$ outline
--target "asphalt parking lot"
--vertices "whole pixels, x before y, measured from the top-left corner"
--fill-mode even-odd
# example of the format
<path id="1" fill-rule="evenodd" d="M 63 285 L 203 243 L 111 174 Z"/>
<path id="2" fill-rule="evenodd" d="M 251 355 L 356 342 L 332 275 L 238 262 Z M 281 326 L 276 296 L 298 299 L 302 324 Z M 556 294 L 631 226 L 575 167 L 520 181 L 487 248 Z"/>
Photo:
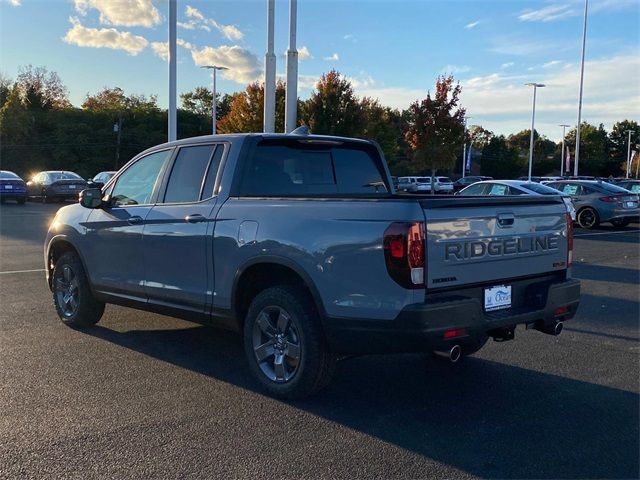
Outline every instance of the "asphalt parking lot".
<path id="1" fill-rule="evenodd" d="M 582 301 L 577 317 L 566 325 L 560 338 L 518 329 L 514 342 L 489 343 L 482 351 L 454 367 L 416 355 L 355 357 L 341 362 L 332 385 L 317 398 L 288 404 L 269 398 L 256 389 L 246 366 L 238 336 L 162 316 L 110 306 L 96 328 L 80 332 L 67 328 L 56 317 L 42 271 L 42 242 L 48 223 L 58 206 L 28 203 L 25 207 L 8 204 L 0 206 L 0 477 L 228 478 L 470 478 L 639 478 L 640 347 L 639 342 L 640 225 L 632 224 L 621 232 L 606 227 L 588 232 L 576 228 L 574 276 L 582 279 Z"/>

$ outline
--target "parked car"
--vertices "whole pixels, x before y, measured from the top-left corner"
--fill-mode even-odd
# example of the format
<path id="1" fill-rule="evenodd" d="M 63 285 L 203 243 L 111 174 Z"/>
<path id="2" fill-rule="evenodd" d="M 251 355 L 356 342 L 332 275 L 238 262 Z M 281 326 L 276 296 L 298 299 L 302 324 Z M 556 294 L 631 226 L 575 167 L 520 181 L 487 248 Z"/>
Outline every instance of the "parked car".
<path id="1" fill-rule="evenodd" d="M 466 196 L 486 196 L 525 195 L 557 195 L 562 198 L 573 221 L 576 221 L 576 210 L 570 196 L 564 194 L 558 190 L 539 183 L 517 180 L 493 180 L 478 182 L 458 192 L 457 195 Z"/>
<path id="2" fill-rule="evenodd" d="M 460 178 L 453 183 L 454 191 L 459 191 L 468 186 L 474 183 L 485 180 L 493 180 L 493 177 L 485 176 L 466 176 Z"/>
<path id="3" fill-rule="evenodd" d="M 388 169 L 377 145 L 365 140 L 297 134 L 242 134 L 193 137 L 145 150 L 122 168 L 104 190 L 88 189 L 81 193 L 80 203 L 61 207 L 50 227 L 44 245 L 45 270 L 57 314 L 64 323 L 77 329 L 98 323 L 108 302 L 240 330 L 250 371 L 266 391 L 279 398 L 307 397 L 329 383 L 338 356 L 370 353 L 441 352 L 452 362 L 483 347 L 489 337 L 501 341 L 513 339 L 516 324 L 559 335 L 563 321 L 574 317 L 579 303 L 580 282 L 571 278 L 572 223 L 560 198 L 551 196 L 489 197 L 485 199 L 392 195 Z"/>
<path id="4" fill-rule="evenodd" d="M 398 182 L 400 191 L 412 193 L 431 193 L 431 181 L 430 177 L 404 176 L 406 177 L 399 177 Z"/>
<path id="5" fill-rule="evenodd" d="M 105 171 L 97 174 L 91 179 L 87 180 L 87 184 L 88 188 L 101 188 L 115 175 L 116 171 Z"/>
<path id="6" fill-rule="evenodd" d="M 2 170 L 0 173 L 0 200 L 3 204 L 8 199 L 14 200 L 19 204 L 24 204 L 27 197 L 26 185 L 23 179 L 13 172 Z"/>
<path id="7" fill-rule="evenodd" d="M 391 176 L 391 180 L 395 190 L 398 191 L 399 187 L 398 177 L 396 176 Z"/>
<path id="8" fill-rule="evenodd" d="M 626 179 L 618 181 L 614 184 L 629 191 L 635 194 L 640 194 L 640 180 Z"/>
<path id="9" fill-rule="evenodd" d="M 638 201 L 638 195 L 618 186 L 605 182 L 589 180 L 566 180 L 557 182 L 553 182 L 547 185 L 570 196 L 573 202 L 577 212 L 576 220 L 581 227 L 587 229 L 596 228 L 600 223 L 608 222 L 617 227 L 624 227 L 640 216 Z"/>
<path id="10" fill-rule="evenodd" d="M 42 171 L 35 175 L 31 180 L 27 182 L 27 190 L 29 198 L 39 199 L 44 203 L 52 201 L 64 201 L 70 199 L 77 200 L 79 192 L 87 187 L 87 182 L 76 173 L 68 171 Z"/>
<path id="11" fill-rule="evenodd" d="M 441 176 L 435 176 L 434 179 L 434 191 L 437 193 L 447 194 L 451 194 L 454 192 L 454 188 L 452 180 L 450 178 Z"/>

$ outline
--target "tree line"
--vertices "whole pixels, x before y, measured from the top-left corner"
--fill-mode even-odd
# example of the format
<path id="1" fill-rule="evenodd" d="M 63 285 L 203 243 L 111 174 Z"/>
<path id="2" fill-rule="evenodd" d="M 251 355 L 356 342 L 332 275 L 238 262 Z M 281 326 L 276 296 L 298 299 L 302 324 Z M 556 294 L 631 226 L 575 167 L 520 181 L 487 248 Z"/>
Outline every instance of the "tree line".
<path id="1" fill-rule="evenodd" d="M 3 167 L 25 176 L 42 169 L 63 169 L 76 171 L 86 178 L 100 171 L 117 169 L 142 150 L 165 141 L 167 137 L 167 111 L 159 108 L 156 95 L 127 94 L 119 87 L 106 87 L 94 94 L 87 94 L 79 109 L 69 102 L 67 89 L 57 73 L 31 65 L 21 68 L 15 81 L 0 76 L 0 161 Z M 525 174 L 527 169 L 530 131 L 526 130 L 506 136 L 495 134 L 479 125 L 470 125 L 465 134 L 464 123 L 465 110 L 460 101 L 461 87 L 451 75 L 438 77 L 433 91 L 403 110 L 393 109 L 372 98 L 357 96 L 350 81 L 334 69 L 320 77 L 309 99 L 298 101 L 298 119 L 314 133 L 373 139 L 378 142 L 388 161 L 392 172 L 397 175 L 454 175 L 462 170 L 463 140 L 471 147 L 472 173 L 502 178 L 512 178 Z M 637 121 L 621 120 L 608 133 L 602 124 L 596 126 L 584 122 L 581 128 L 580 174 L 604 176 L 623 174 L 627 155 L 627 130 L 633 130 L 632 138 L 637 141 L 640 130 Z M 258 132 L 262 131 L 264 91 L 262 83 L 254 82 L 239 92 L 217 96 L 218 133 Z M 212 91 L 205 87 L 198 87 L 192 91 L 181 94 L 181 107 L 178 111 L 178 138 L 210 134 L 211 128 Z M 534 131 L 535 144 L 533 170 L 534 175 L 559 174 L 561 145 Z M 276 131 L 284 130 L 285 84 L 279 81 L 276 87 Z M 575 149 L 575 128 L 566 134 L 565 143 L 572 153 Z"/>

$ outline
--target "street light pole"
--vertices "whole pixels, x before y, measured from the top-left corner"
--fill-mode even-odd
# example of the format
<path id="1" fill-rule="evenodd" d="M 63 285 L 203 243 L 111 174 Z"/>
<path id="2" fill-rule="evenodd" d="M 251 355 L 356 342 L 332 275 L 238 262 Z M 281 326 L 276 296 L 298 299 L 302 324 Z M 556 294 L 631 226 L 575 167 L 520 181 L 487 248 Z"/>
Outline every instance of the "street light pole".
<path id="1" fill-rule="evenodd" d="M 565 128 L 570 126 L 566 124 L 560 124 L 559 126 L 563 127 L 562 134 L 562 144 L 561 159 L 560 172 L 560 176 L 564 176 L 564 172 L 565 148 Z"/>
<path id="2" fill-rule="evenodd" d="M 274 26 L 275 0 L 267 0 L 267 51 L 265 55 L 265 75 L 264 98 L 263 131 L 266 133 L 275 133 L 275 99 L 276 77 L 276 57 L 274 51 Z"/>
<path id="3" fill-rule="evenodd" d="M 219 70 L 228 70 L 227 67 L 212 65 L 205 66 L 200 67 L 212 70 L 212 129 L 212 134 L 215 135 L 216 133 L 217 113 L 216 109 L 217 105 L 216 94 L 216 72 Z"/>
<path id="4" fill-rule="evenodd" d="M 290 0 L 289 23 L 289 46 L 287 51 L 286 64 L 286 74 L 287 80 L 285 98 L 285 133 L 289 133 L 295 129 L 297 124 L 297 92 L 298 70 L 298 53 L 296 49 L 297 21 L 297 0 Z"/>
<path id="5" fill-rule="evenodd" d="M 473 117 L 465 117 L 464 120 L 463 142 L 463 148 L 462 169 L 462 177 L 460 178 L 465 178 L 466 172 L 466 142 L 467 120 Z"/>
<path id="6" fill-rule="evenodd" d="M 535 114 L 536 96 L 537 88 L 545 87 L 545 85 L 540 83 L 528 83 L 524 85 L 533 86 L 533 97 L 532 116 L 530 138 L 529 158 L 528 175 L 528 181 L 531 182 L 532 170 L 533 157 L 534 143 L 534 130 Z"/>
<path id="7" fill-rule="evenodd" d="M 176 49 L 177 35 L 176 31 L 177 25 L 177 11 L 176 0 L 169 0 L 169 46 L 169 60 L 168 64 L 169 72 L 169 91 L 168 114 L 168 141 L 175 141 L 177 138 L 177 118 L 176 95 L 176 80 L 177 76 L 176 57 Z"/>
<path id="8" fill-rule="evenodd" d="M 580 83 L 579 92 L 579 99 L 577 123 L 575 155 L 574 170 L 574 176 L 578 176 L 578 172 L 580 148 L 581 113 L 582 105 L 584 70 L 585 51 L 586 39 L 587 22 L 588 0 L 585 0 L 585 5 L 583 27 L 583 36 L 582 43 L 581 64 Z"/>
<path id="9" fill-rule="evenodd" d="M 627 159 L 626 178 L 628 179 L 630 174 L 631 164 L 631 135 L 634 130 L 629 129 L 631 130 L 627 130 L 628 136 L 628 146 Z"/>

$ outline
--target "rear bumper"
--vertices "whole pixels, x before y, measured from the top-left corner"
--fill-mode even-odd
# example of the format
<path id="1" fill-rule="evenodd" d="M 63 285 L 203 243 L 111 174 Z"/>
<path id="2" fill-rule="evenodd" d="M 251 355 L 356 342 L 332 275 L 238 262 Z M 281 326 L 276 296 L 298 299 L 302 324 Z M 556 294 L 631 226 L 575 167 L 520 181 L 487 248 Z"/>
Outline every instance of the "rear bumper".
<path id="1" fill-rule="evenodd" d="M 0 190 L 0 198 L 24 198 L 28 195 L 27 194 L 26 190 Z"/>
<path id="2" fill-rule="evenodd" d="M 463 350 L 474 351 L 482 346 L 492 331 L 543 322 L 549 324 L 570 319 L 575 315 L 579 304 L 580 284 L 579 280 L 570 279 L 563 281 L 549 284 L 544 305 L 531 307 L 526 305 L 516 308 L 502 310 L 486 313 L 478 298 L 456 296 L 450 300 L 407 305 L 393 321 L 382 320 L 352 319 L 330 317 L 325 319 L 325 327 L 330 348 L 339 353 L 392 353 L 446 350 L 455 344 L 461 345 Z M 445 330 L 454 329 L 465 329 L 465 335 L 451 339 L 445 340 L 443 336 Z M 560 307 L 566 307 L 568 311 L 557 317 L 554 312 Z"/>

